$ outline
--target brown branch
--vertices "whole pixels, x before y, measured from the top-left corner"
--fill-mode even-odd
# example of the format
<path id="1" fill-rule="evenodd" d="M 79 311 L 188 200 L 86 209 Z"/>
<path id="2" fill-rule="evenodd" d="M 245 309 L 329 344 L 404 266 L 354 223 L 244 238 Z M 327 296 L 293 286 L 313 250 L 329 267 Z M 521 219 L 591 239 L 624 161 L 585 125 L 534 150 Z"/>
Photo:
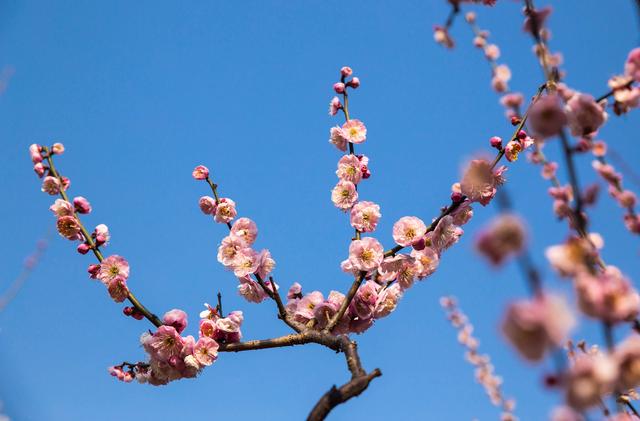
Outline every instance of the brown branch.
<path id="1" fill-rule="evenodd" d="M 338 389 L 335 385 L 326 393 L 325 393 L 314 407 L 307 418 L 307 421 L 317 421 L 324 420 L 331 410 L 338 405 L 347 401 L 350 399 L 359 395 L 365 390 L 373 379 L 382 375 L 380 369 L 374 369 L 371 373 L 353 378 Z"/>

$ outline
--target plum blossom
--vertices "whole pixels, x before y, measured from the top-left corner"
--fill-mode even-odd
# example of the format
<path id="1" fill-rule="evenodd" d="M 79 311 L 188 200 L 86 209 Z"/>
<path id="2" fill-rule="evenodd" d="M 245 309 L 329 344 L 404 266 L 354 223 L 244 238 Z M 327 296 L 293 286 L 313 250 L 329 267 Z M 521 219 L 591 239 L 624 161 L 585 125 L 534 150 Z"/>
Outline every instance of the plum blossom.
<path id="1" fill-rule="evenodd" d="M 229 223 L 237 216 L 236 203 L 232 199 L 226 198 L 221 198 L 218 202 L 215 208 L 214 213 L 214 220 L 219 223 Z"/>
<path id="2" fill-rule="evenodd" d="M 568 122 L 572 135 L 577 136 L 587 136 L 592 134 L 598 130 L 604 123 L 607 119 L 607 115 L 602 106 L 596 103 L 593 97 L 587 94 L 578 93 L 572 96 L 568 101 L 565 108 Z"/>
<path id="3" fill-rule="evenodd" d="M 187 314 L 182 310 L 178 309 L 174 309 L 165 313 L 162 320 L 163 324 L 165 325 L 174 327 L 178 333 L 182 333 L 187 326 L 188 322 Z"/>
<path id="4" fill-rule="evenodd" d="M 589 241 L 581 238 L 571 237 L 563 244 L 551 246 L 546 249 L 545 255 L 553 268 L 557 271 L 560 276 L 569 277 L 586 270 L 586 264 L 593 256 L 596 251 L 591 243 L 598 249 L 602 247 L 602 242 L 599 236 L 592 235 Z"/>
<path id="5" fill-rule="evenodd" d="M 623 276 L 619 269 L 613 266 L 608 266 L 601 274 L 593 275 L 585 271 L 578 274 L 575 280 L 576 291 L 580 309 L 589 316 L 600 319 L 609 323 L 615 323 L 632 320 L 637 316 L 640 310 L 640 296 L 627 278 Z"/>
<path id="6" fill-rule="evenodd" d="M 343 152 L 347 150 L 347 145 L 348 141 L 343 134 L 342 129 L 338 126 L 330 128 L 330 136 L 329 143 L 333 144 L 338 149 Z"/>
<path id="7" fill-rule="evenodd" d="M 613 357 L 619 368 L 618 386 L 622 389 L 632 389 L 637 387 L 640 383 L 640 336 L 634 334 L 616 346 Z"/>
<path id="8" fill-rule="evenodd" d="M 305 323 L 314 318 L 315 314 L 315 310 L 317 306 L 321 304 L 324 300 L 323 294 L 318 291 L 314 291 L 308 294 L 307 294 L 295 303 L 296 305 L 293 309 L 293 313 L 296 320 L 300 322 Z"/>
<path id="9" fill-rule="evenodd" d="M 454 46 L 454 42 L 448 32 L 447 27 L 435 26 L 434 29 L 434 39 L 437 43 L 442 45 L 447 48 L 452 49 Z"/>
<path id="10" fill-rule="evenodd" d="M 397 282 L 384 289 L 378 294 L 373 316 L 377 319 L 385 317 L 392 313 L 396 308 L 400 299 L 403 295 L 403 291 L 401 287 Z"/>
<path id="11" fill-rule="evenodd" d="M 51 148 L 51 152 L 54 154 L 60 155 L 64 153 L 65 149 L 64 145 L 62 143 L 58 142 L 57 142 L 53 144 Z"/>
<path id="12" fill-rule="evenodd" d="M 630 51 L 626 60 L 624 68 L 626 75 L 632 77 L 636 82 L 640 82 L 640 46 Z"/>
<path id="13" fill-rule="evenodd" d="M 258 267 L 255 273 L 263 279 L 266 279 L 271 272 L 272 272 L 275 267 L 276 263 L 272 257 L 270 251 L 267 249 L 263 249 L 257 256 L 258 263 Z"/>
<path id="14" fill-rule="evenodd" d="M 532 105 L 529 114 L 528 122 L 534 134 L 542 139 L 551 137 L 557 135 L 567 123 L 567 118 L 565 111 L 561 105 L 560 97 L 555 94 L 550 94 L 542 97 Z"/>
<path id="15" fill-rule="evenodd" d="M 59 217 L 66 216 L 73 216 L 74 212 L 73 206 L 68 201 L 61 199 L 56 199 L 53 205 L 49 209 L 53 212 L 55 216 Z"/>
<path id="16" fill-rule="evenodd" d="M 399 219 L 393 226 L 393 233 L 392 235 L 394 240 L 398 245 L 405 246 L 409 246 L 417 240 L 425 235 L 427 227 L 421 219 L 411 216 L 407 216 Z"/>
<path id="17" fill-rule="evenodd" d="M 247 248 L 245 243 L 242 238 L 233 235 L 229 235 L 222 240 L 221 244 L 218 249 L 217 260 L 223 265 L 228 268 L 235 266 L 237 260 L 242 251 Z"/>
<path id="18" fill-rule="evenodd" d="M 33 144 L 29 146 L 29 151 L 31 159 L 34 164 L 41 163 L 43 160 L 42 153 L 42 146 L 37 144 Z"/>
<path id="19" fill-rule="evenodd" d="M 238 286 L 238 291 L 240 295 L 248 301 L 254 303 L 259 303 L 263 301 L 268 297 L 266 293 L 263 289 L 258 283 L 251 280 L 249 276 L 245 276 L 238 279 L 240 283 Z"/>
<path id="20" fill-rule="evenodd" d="M 97 246 L 107 246 L 110 240 L 111 236 L 107 225 L 103 224 L 100 224 L 95 227 L 94 232 L 94 236 Z"/>
<path id="21" fill-rule="evenodd" d="M 540 361 L 547 351 L 562 345 L 567 338 L 570 331 L 575 326 L 575 318 L 563 299 L 553 295 L 546 294 L 537 296 L 531 300 L 523 300 L 512 303 L 508 306 L 502 325 L 502 330 L 508 340 L 519 352 L 526 359 L 532 361 Z"/>
<path id="22" fill-rule="evenodd" d="M 502 64 L 497 66 L 495 68 L 491 82 L 492 87 L 495 91 L 500 93 L 508 91 L 508 83 L 511 78 L 511 71 L 507 65 Z"/>
<path id="23" fill-rule="evenodd" d="M 57 229 L 60 235 L 70 240 L 77 240 L 82 238 L 81 233 L 81 227 L 79 222 L 76 217 L 71 215 L 63 216 L 57 219 Z"/>
<path id="24" fill-rule="evenodd" d="M 330 321 L 337 313 L 345 298 L 344 294 L 337 291 L 331 291 L 327 299 L 316 305 L 314 309 L 314 318 L 316 322 L 315 328 L 319 329 L 323 329 L 328 325 Z M 348 322 L 346 315 L 341 319 L 333 330 L 334 334 L 342 333 L 346 333 L 346 329 Z"/>
<path id="25" fill-rule="evenodd" d="M 130 273 L 130 268 L 128 263 L 125 258 L 118 255 L 111 255 L 102 261 L 98 272 L 96 276 L 101 282 L 107 285 L 115 278 L 119 276 L 127 279 Z"/>
<path id="26" fill-rule="evenodd" d="M 618 370 L 617 366 L 612 358 L 604 354 L 598 352 L 590 354 L 579 354 L 575 357 L 572 365 L 568 370 L 565 381 L 567 403 L 575 409 L 580 410 L 587 409 L 600 403 L 601 398 L 611 392 L 618 374 Z"/>
<path id="27" fill-rule="evenodd" d="M 411 287 L 415 279 L 418 275 L 422 268 L 421 264 L 412 256 L 404 254 L 398 254 L 398 255 L 385 258 L 381 263 L 379 271 L 382 281 L 392 281 L 396 280 L 403 290 Z"/>
<path id="28" fill-rule="evenodd" d="M 123 302 L 127 298 L 129 294 L 129 290 L 126 283 L 126 278 L 122 276 L 118 275 L 109 281 L 107 286 L 109 295 L 114 301 L 118 303 Z"/>
<path id="29" fill-rule="evenodd" d="M 369 271 L 377 268 L 382 263 L 384 250 L 382 246 L 375 238 L 369 237 L 364 237 L 361 239 L 352 241 L 349 247 L 349 261 L 354 268 L 361 271 Z"/>
<path id="30" fill-rule="evenodd" d="M 358 193 L 354 184 L 348 181 L 340 180 L 337 184 L 332 191 L 331 199 L 335 206 L 344 211 L 348 210 L 354 206 L 358 199 Z"/>
<path id="31" fill-rule="evenodd" d="M 342 105 L 338 97 L 333 97 L 329 105 L 329 115 L 331 116 L 335 116 L 342 107 Z"/>
<path id="32" fill-rule="evenodd" d="M 92 208 L 89 202 L 86 198 L 80 196 L 73 198 L 73 204 L 76 212 L 82 214 L 87 214 L 91 212 Z"/>
<path id="33" fill-rule="evenodd" d="M 372 318 L 376 305 L 378 296 L 377 292 L 378 286 L 374 281 L 367 281 L 359 288 L 350 305 L 350 310 L 359 318 L 364 320 Z"/>
<path id="34" fill-rule="evenodd" d="M 423 279 L 429 276 L 435 272 L 439 264 L 439 257 L 437 252 L 433 249 L 429 247 L 426 247 L 420 250 L 412 250 L 410 255 L 415 259 L 419 269 L 416 275 L 419 279 Z"/>
<path id="35" fill-rule="evenodd" d="M 434 230 L 428 234 L 431 247 L 440 254 L 454 244 L 457 243 L 463 233 L 463 229 L 453 223 L 453 218 L 449 215 L 442 218 Z"/>
<path id="36" fill-rule="evenodd" d="M 219 346 L 216 341 L 208 337 L 202 337 L 196 342 L 193 354 L 198 363 L 204 366 L 210 366 L 217 359 Z"/>
<path id="37" fill-rule="evenodd" d="M 476 249 L 494 265 L 499 265 L 505 261 L 509 256 L 519 253 L 523 248 L 526 238 L 526 233 L 523 223 L 519 217 L 509 214 L 505 214 L 494 219 L 487 228 L 483 229 L 476 237 L 475 245 Z"/>
<path id="38" fill-rule="evenodd" d="M 342 135 L 347 141 L 352 143 L 357 144 L 363 143 L 366 139 L 367 130 L 364 124 L 359 120 L 355 119 L 351 119 L 342 125 L 341 129 L 342 131 Z"/>
<path id="39" fill-rule="evenodd" d="M 258 253 L 250 248 L 242 248 L 234 260 L 233 266 L 232 268 L 236 277 L 242 277 L 254 274 L 257 270 L 260 263 Z"/>
<path id="40" fill-rule="evenodd" d="M 193 178 L 197 180 L 204 180 L 208 178 L 209 176 L 209 170 L 206 166 L 202 165 L 197 165 L 194 169 L 192 173 Z"/>
<path id="41" fill-rule="evenodd" d="M 381 217 L 380 206 L 370 201 L 362 201 L 355 204 L 352 208 L 350 214 L 350 220 L 351 226 L 361 232 L 371 232 L 375 231 L 378 222 Z"/>
<path id="42" fill-rule="evenodd" d="M 348 181 L 357 184 L 360 182 L 363 176 L 362 166 L 367 164 L 363 164 L 359 158 L 355 155 L 347 154 L 340 159 L 338 163 L 338 168 L 336 174 L 340 180 Z M 368 162 L 368 159 L 365 160 Z"/>
<path id="43" fill-rule="evenodd" d="M 57 177 L 50 176 L 46 176 L 43 180 L 41 191 L 49 194 L 50 195 L 55 195 L 59 194 L 63 187 L 60 181 Z"/>
<path id="44" fill-rule="evenodd" d="M 505 182 L 502 175 L 507 168 L 501 167 L 495 170 L 491 169 L 491 164 L 485 160 L 472 160 L 469 165 L 460 183 L 460 192 L 464 195 L 472 202 L 478 202 L 485 207 L 493 198 L 497 191 L 497 187 Z"/>
<path id="45" fill-rule="evenodd" d="M 240 328 L 243 321 L 243 313 L 240 311 L 233 311 L 223 318 L 215 315 L 210 319 L 202 319 L 200 323 L 200 337 L 208 337 L 215 340 L 219 343 L 230 343 L 239 342 L 242 336 Z"/>
<path id="46" fill-rule="evenodd" d="M 209 215 L 214 214 L 216 208 L 216 204 L 215 199 L 209 196 L 204 196 L 199 199 L 199 206 L 201 210 L 205 215 Z"/>
<path id="47" fill-rule="evenodd" d="M 182 351 L 184 343 L 183 339 L 174 327 L 171 326 L 161 325 L 154 334 L 147 337 L 143 344 L 143 346 L 153 359 L 154 358 L 161 360 L 166 361 L 171 357 L 180 355 Z"/>
<path id="48" fill-rule="evenodd" d="M 256 240 L 258 231 L 257 226 L 254 221 L 248 218 L 243 217 L 236 220 L 233 225 L 231 229 L 231 235 L 242 240 L 246 246 L 252 245 Z"/>

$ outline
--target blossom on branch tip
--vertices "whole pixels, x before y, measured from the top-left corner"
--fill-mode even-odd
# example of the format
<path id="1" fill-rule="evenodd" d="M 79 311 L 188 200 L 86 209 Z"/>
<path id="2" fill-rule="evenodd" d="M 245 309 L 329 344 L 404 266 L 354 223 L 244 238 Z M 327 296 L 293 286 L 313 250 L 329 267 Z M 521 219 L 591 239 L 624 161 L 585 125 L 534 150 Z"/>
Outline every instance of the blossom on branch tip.
<path id="1" fill-rule="evenodd" d="M 453 40 L 450 36 L 446 27 L 436 26 L 434 28 L 434 39 L 437 43 L 442 45 L 447 48 L 452 49 L 455 45 Z"/>
<path id="2" fill-rule="evenodd" d="M 209 170 L 206 166 L 202 165 L 197 165 L 194 169 L 192 173 L 193 178 L 197 180 L 204 180 L 208 178 L 209 176 Z"/>
<path id="3" fill-rule="evenodd" d="M 346 66 L 345 66 L 340 69 L 341 76 L 345 78 L 350 76 L 352 75 L 353 71 L 350 67 Z"/>

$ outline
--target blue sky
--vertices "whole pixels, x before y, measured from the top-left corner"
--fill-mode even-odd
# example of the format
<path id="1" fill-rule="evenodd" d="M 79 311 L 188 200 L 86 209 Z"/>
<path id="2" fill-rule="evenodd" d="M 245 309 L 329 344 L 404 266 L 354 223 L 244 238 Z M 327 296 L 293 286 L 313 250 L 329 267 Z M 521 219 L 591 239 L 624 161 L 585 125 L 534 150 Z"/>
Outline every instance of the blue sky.
<path id="1" fill-rule="evenodd" d="M 328 129 L 337 122 L 325 113 L 340 66 L 350 65 L 363 84 L 351 99 L 351 114 L 367 123 L 368 141 L 357 149 L 370 157 L 373 176 L 361 186 L 362 197 L 381 204 L 383 217 L 376 236 L 387 246 L 391 245 L 390 227 L 400 216 L 415 215 L 429 221 L 447 201 L 450 185 L 457 180 L 464 161 L 486 147 L 490 136 L 512 133 L 489 83 L 489 69 L 481 54 L 472 47 L 470 30 L 460 19 L 452 28 L 459 47 L 449 52 L 432 42 L 432 25 L 443 22 L 449 10 L 445 1 L 307 1 L 179 2 L 13 1 L 0 2 L 0 65 L 16 69 L 0 102 L 0 170 L 6 186 L 0 213 L 0 286 L 3 290 L 19 272 L 22 260 L 55 222 L 47 208 L 53 200 L 40 192 L 27 155 L 28 144 L 63 141 L 68 150 L 57 162 L 63 173 L 72 179 L 71 194 L 88 197 L 95 211 L 84 220 L 90 227 L 105 222 L 114 235 L 108 252 L 125 256 L 133 267 L 129 286 L 157 314 L 178 307 L 189 312 L 193 334 L 201 306 L 221 290 L 225 309 L 245 311 L 244 337 L 250 340 L 287 334 L 270 304 L 246 304 L 236 293 L 237 281 L 216 262 L 216 247 L 226 230 L 201 214 L 196 203 L 207 187 L 190 179 L 194 165 L 208 165 L 223 194 L 236 200 L 240 214 L 255 219 L 260 229 L 258 246 L 269 248 L 278 263 L 275 277 L 284 288 L 297 280 L 308 290 L 347 289 L 351 281 L 338 267 L 345 257 L 351 232 L 347 219 L 329 202 L 339 153 L 327 144 Z M 158 420 L 205 416 L 211 419 L 301 419 L 330 386 L 348 379 L 342 356 L 314 346 L 224 355 L 197 380 L 185 380 L 162 387 L 120 383 L 107 376 L 106 367 L 116 362 L 144 358 L 137 339 L 150 325 L 124 317 L 102 288 L 86 278 L 89 256 L 79 256 L 71 243 L 55 235 L 45 258 L 16 298 L 0 316 L 0 396 L 8 415 L 17 420 L 110 420 L 125 416 Z M 336 409 L 331 419 L 496 419 L 498 412 L 488 402 L 439 306 L 438 297 L 453 293 L 474 324 L 483 351 L 490 354 L 521 419 L 544 419 L 559 394 L 541 389 L 541 369 L 522 362 L 498 335 L 498 322 L 506 302 L 528 293 L 514 264 L 496 272 L 478 258 L 471 245 L 475 231 L 496 214 L 495 206 L 479 207 L 460 244 L 446 254 L 437 273 L 408 292 L 397 311 L 358 339 L 365 369 L 381 368 L 383 375 L 360 397 Z M 552 48 L 564 52 L 567 81 L 574 88 L 598 95 L 606 91 L 607 78 L 621 71 L 626 55 L 639 39 L 634 2 L 587 1 L 554 3 Z M 546 284 L 555 289 L 568 289 L 544 264 L 543 249 L 566 238 L 566 226 L 553 218 L 545 184 L 534 167 L 522 160 L 508 170 L 509 188 L 516 207 L 529 220 L 534 259 L 544 270 Z M 494 9 L 478 8 L 480 27 L 488 28 L 513 72 L 512 87 L 531 96 L 542 79 L 528 39 L 521 31 L 521 4 L 501 0 Z M 605 196 L 591 213 L 593 230 L 605 235 L 604 259 L 622 268 L 632 279 L 638 279 L 638 238 L 627 233 L 621 223 L 622 211 Z M 600 135 L 631 165 L 639 165 L 637 111 L 623 117 L 612 116 Z M 599 325 L 586 321 L 574 337 L 600 341 Z M 578 162 L 582 184 L 596 180 L 586 156 Z M 559 158 L 559 146 L 553 142 L 548 148 L 550 157 Z"/>

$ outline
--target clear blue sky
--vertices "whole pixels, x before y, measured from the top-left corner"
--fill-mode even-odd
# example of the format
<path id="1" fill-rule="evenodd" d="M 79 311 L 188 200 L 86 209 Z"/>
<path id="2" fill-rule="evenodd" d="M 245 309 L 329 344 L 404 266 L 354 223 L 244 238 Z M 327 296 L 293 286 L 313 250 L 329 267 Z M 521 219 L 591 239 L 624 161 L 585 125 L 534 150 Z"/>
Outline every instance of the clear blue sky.
<path id="1" fill-rule="evenodd" d="M 53 199 L 41 193 L 27 154 L 28 144 L 61 141 L 68 147 L 58 166 L 73 180 L 71 194 L 89 197 L 95 211 L 85 220 L 90 226 L 105 222 L 114 234 L 109 252 L 124 255 L 133 267 L 129 286 L 157 314 L 176 307 L 189 312 L 191 333 L 195 333 L 198 311 L 221 290 L 225 308 L 245 311 L 244 336 L 250 340 L 287 333 L 269 304 L 249 305 L 236 294 L 237 281 L 216 262 L 216 247 L 226 230 L 200 214 L 196 200 L 207 191 L 189 175 L 197 163 L 209 166 L 223 193 L 237 201 L 240 214 L 254 219 L 260 227 L 259 247 L 269 247 L 278 263 L 275 277 L 285 287 L 298 280 L 308 290 L 347 289 L 351 279 L 339 270 L 351 233 L 346 217 L 329 202 L 338 152 L 327 144 L 329 127 L 337 122 L 325 112 L 339 67 L 350 64 L 363 83 L 351 100 L 352 115 L 368 124 L 368 141 L 358 149 L 370 157 L 373 176 L 361 187 L 362 196 L 381 204 L 383 216 L 377 236 L 389 247 L 391 226 L 400 216 L 417 215 L 428 221 L 447 200 L 451 183 L 458 179 L 461 165 L 494 135 L 508 136 L 511 130 L 489 85 L 489 70 L 481 54 L 470 45 L 470 29 L 460 20 L 453 27 L 458 49 L 447 52 L 433 42 L 432 26 L 443 22 L 449 10 L 445 1 L 284 1 L 202 2 L 114 1 L 1 1 L 0 5 L 0 66 L 13 66 L 16 71 L 0 101 L 0 173 L 5 184 L 0 215 L 0 285 L 3 289 L 19 273 L 21 261 L 55 221 L 47 209 Z M 13 420 L 109 420 L 132 416 L 143 421 L 203 417 L 210 419 L 302 419 L 327 388 L 348 378 L 342 357 L 317 346 L 222 355 L 198 380 L 184 380 L 162 387 L 120 383 L 109 377 L 105 368 L 118 361 L 144 358 L 137 339 L 150 325 L 123 317 L 103 289 L 86 278 L 90 256 L 78 256 L 72 244 L 56 235 L 42 264 L 0 318 L 0 397 Z M 460 244 L 447 253 L 437 274 L 410 290 L 395 313 L 358 339 L 364 367 L 384 371 L 362 396 L 335 410 L 331 419 L 485 420 L 497 418 L 497 410 L 489 404 L 437 302 L 442 294 L 455 294 L 475 325 L 482 351 L 491 354 L 508 395 L 517 398 L 517 414 L 524 420 L 543 419 L 559 395 L 540 389 L 541 370 L 523 363 L 496 333 L 502 310 L 510 299 L 527 295 L 524 284 L 513 263 L 499 273 L 478 259 L 471 246 L 474 233 L 497 209 L 479 207 Z M 550 24 L 553 31 L 552 48 L 564 51 L 569 85 L 597 95 L 605 91 L 608 78 L 621 70 L 628 51 L 638 43 L 638 23 L 632 1 L 584 1 L 556 1 Z M 517 208 L 530 220 L 535 260 L 543 266 L 548 286 L 567 288 L 546 269 L 542 249 L 564 239 L 567 227 L 553 218 L 545 183 L 524 159 L 508 169 L 509 187 Z M 513 74 L 512 87 L 530 96 L 542 79 L 528 39 L 521 31 L 521 4 L 502 0 L 494 9 L 479 8 L 479 25 L 490 30 Z M 593 229 L 605 234 L 604 258 L 638 280 L 638 238 L 627 233 L 621 223 L 622 212 L 605 196 L 592 213 Z M 600 135 L 633 166 L 639 165 L 638 110 L 622 118 L 612 116 Z M 589 321 L 575 337 L 601 340 L 598 326 Z M 596 180 L 586 157 L 579 162 L 582 182 Z M 559 157 L 558 144 L 550 144 L 549 155 Z"/>

